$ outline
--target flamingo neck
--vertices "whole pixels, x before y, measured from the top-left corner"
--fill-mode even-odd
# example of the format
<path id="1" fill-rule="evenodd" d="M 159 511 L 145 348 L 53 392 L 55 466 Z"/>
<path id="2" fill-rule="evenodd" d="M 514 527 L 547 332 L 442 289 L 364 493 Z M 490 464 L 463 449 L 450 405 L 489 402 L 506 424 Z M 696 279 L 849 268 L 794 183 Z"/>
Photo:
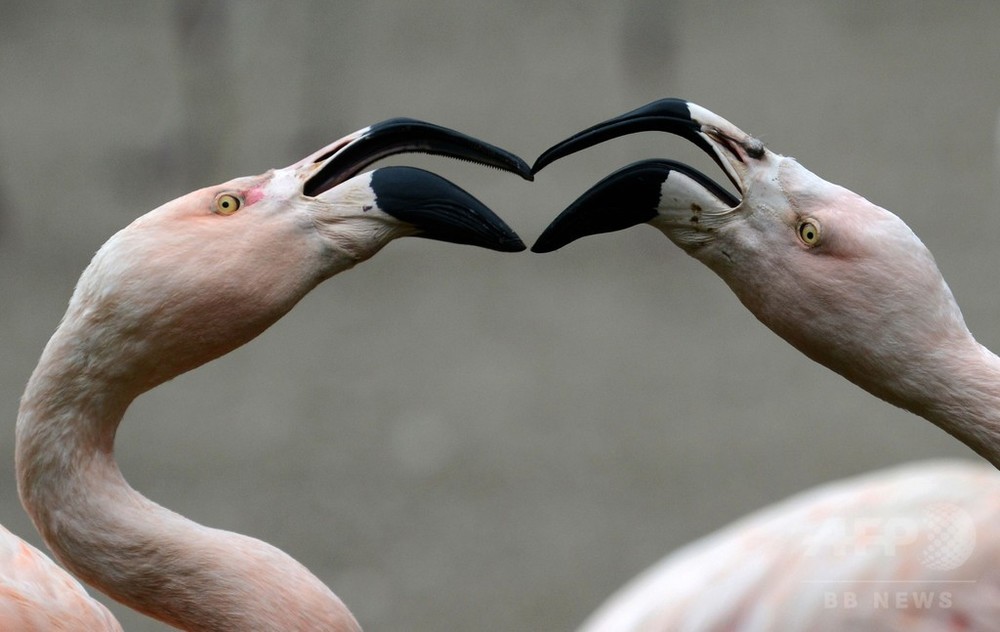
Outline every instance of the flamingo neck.
<path id="1" fill-rule="evenodd" d="M 921 384 L 920 395 L 912 405 L 905 407 L 925 417 L 967 445 L 1000 470 L 1000 358 L 985 347 L 972 340 L 971 345 L 945 353 L 939 358 L 940 362 L 924 371 L 917 370 L 912 379 Z"/>
<path id="2" fill-rule="evenodd" d="M 16 469 L 21 500 L 54 555 L 81 579 L 129 607 L 184 630 L 358 630 L 358 624 L 343 603 L 303 566 L 275 547 L 243 535 L 202 526 L 147 499 L 128 485 L 113 458 L 114 433 L 133 399 L 150 386 L 121 374 L 129 369 L 100 352 L 87 352 L 90 338 L 74 328 L 67 318 L 48 344 L 23 396 L 17 424 Z"/>

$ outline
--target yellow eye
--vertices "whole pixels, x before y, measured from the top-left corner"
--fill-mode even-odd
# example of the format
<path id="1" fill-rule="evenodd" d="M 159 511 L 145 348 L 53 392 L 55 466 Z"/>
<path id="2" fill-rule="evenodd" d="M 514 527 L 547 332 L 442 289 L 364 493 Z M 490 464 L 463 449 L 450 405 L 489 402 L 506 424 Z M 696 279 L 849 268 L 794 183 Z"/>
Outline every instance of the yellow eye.
<path id="1" fill-rule="evenodd" d="M 231 194 L 220 194 L 215 201 L 215 212 L 222 215 L 230 215 L 236 212 L 242 205 L 241 199 Z"/>
<path id="2" fill-rule="evenodd" d="M 814 246 L 818 244 L 820 240 L 820 229 L 818 223 L 812 220 L 806 220 L 799 223 L 798 228 L 798 234 L 800 239 L 808 246 Z"/>

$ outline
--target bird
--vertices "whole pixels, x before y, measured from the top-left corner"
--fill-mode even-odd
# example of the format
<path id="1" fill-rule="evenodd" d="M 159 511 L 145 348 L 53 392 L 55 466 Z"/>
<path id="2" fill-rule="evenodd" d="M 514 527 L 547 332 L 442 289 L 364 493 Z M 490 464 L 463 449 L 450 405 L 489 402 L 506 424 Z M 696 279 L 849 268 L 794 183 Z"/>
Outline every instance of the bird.
<path id="1" fill-rule="evenodd" d="M 42 552 L 0 525 L 0 625 L 6 630 L 70 632 L 79 631 L 120 632 L 122 628 L 108 609 L 98 601 L 90 597 L 83 586 L 71 575 L 57 565 Z"/>
<path id="2" fill-rule="evenodd" d="M 1000 479 L 991 465 L 953 459 L 908 463 L 825 484 L 765 507 L 671 553 L 629 581 L 585 620 L 579 632 L 755 631 L 835 631 L 858 630 L 886 631 L 995 630 L 1000 607 L 995 601 L 1000 583 L 994 567 L 1000 556 L 1000 542 L 994 526 L 1000 517 Z"/>
<path id="3" fill-rule="evenodd" d="M 114 435 L 132 400 L 158 385 L 243 345 L 273 324 L 319 283 L 368 259 L 396 237 L 416 236 L 513 253 L 527 249 L 515 232 L 479 200 L 437 174 L 406 166 L 387 166 L 361 173 L 372 162 L 395 153 L 414 152 L 444 155 L 531 177 L 527 163 L 510 152 L 450 129 L 414 119 L 398 118 L 373 124 L 328 145 L 289 166 L 199 189 L 138 217 L 101 246 L 79 278 L 61 322 L 44 348 L 22 396 L 16 426 L 15 464 L 20 501 L 54 557 L 80 579 L 127 606 L 179 629 L 204 631 L 295 630 L 359 630 L 359 623 L 341 600 L 302 565 L 274 546 L 244 535 L 203 526 L 153 502 L 130 487 L 114 461 Z M 20 565 L 32 566 L 33 590 L 81 596 L 83 592 L 41 555 L 4 536 L 5 576 Z M 0 612 L 0 630 L 52 630 L 17 608 L 17 588 L 5 583 Z M 119 629 L 111 621 L 72 629 Z"/>
<path id="4" fill-rule="evenodd" d="M 1000 359 L 974 339 L 931 253 L 901 218 L 851 191 L 823 179 L 706 108 L 687 100 L 661 99 L 584 129 L 542 153 L 533 166 L 534 174 L 552 162 L 612 138 L 643 131 L 667 131 L 694 142 L 718 164 L 737 191 L 736 195 L 690 165 L 667 159 L 642 160 L 617 170 L 585 192 L 552 221 L 531 248 L 536 252 L 551 252 L 583 237 L 647 223 L 717 274 L 756 318 L 799 351 L 885 401 L 926 418 L 967 445 L 986 461 L 914 463 L 823 486 L 760 511 L 667 557 L 612 597 L 585 624 L 583 630 L 994 630 L 1000 617 L 1000 478 Z M 921 537 L 925 546 L 895 547 L 891 556 L 881 544 L 898 542 L 902 530 Z M 933 561 L 936 549 L 942 547 L 953 555 L 946 564 Z"/>

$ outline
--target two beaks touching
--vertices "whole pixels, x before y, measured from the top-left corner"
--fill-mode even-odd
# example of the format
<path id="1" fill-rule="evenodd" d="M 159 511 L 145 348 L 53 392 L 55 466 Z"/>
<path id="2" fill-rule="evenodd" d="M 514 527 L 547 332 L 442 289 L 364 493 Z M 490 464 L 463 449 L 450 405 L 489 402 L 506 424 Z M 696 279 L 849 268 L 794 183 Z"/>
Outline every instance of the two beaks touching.
<path id="1" fill-rule="evenodd" d="M 373 162 L 395 154 L 412 152 L 448 156 L 514 173 L 530 181 L 546 164 L 606 140 L 640 131 L 668 131 L 693 141 L 716 161 L 739 189 L 741 185 L 732 162 L 764 157 L 763 145 L 725 120 L 692 103 L 677 99 L 663 99 L 589 128 L 546 150 L 530 168 L 524 160 L 505 150 L 453 130 L 414 119 L 396 118 L 369 126 L 331 144 L 289 167 L 295 172 L 307 171 L 301 193 L 309 198 L 319 196 L 347 183 Z M 380 168 L 362 176 L 374 197 L 374 203 L 361 206 L 366 213 L 375 208 L 405 225 L 409 234 L 448 242 L 473 245 L 503 252 L 518 252 L 527 249 L 519 236 L 497 215 L 471 194 L 433 173 L 411 167 L 393 166 Z M 577 200 L 548 227 L 531 249 L 536 252 L 550 252 L 586 235 L 623 229 L 655 218 L 665 183 L 683 187 L 690 196 L 687 206 L 696 208 L 707 199 L 710 207 L 738 207 L 738 198 L 690 166 L 667 160 L 653 160 L 636 163 L 608 177 Z M 214 212 L 227 216 L 254 202 L 253 195 L 225 190 L 214 198 Z"/>

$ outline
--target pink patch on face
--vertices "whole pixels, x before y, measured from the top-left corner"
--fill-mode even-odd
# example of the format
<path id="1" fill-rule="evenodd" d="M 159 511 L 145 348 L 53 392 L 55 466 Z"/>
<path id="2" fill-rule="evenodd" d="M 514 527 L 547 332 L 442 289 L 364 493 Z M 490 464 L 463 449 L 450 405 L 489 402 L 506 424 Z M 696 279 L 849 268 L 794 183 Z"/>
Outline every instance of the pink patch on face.
<path id="1" fill-rule="evenodd" d="M 263 186 L 258 186 L 247 190 L 244 194 L 244 203 L 247 205 L 252 205 L 264 197 Z"/>

